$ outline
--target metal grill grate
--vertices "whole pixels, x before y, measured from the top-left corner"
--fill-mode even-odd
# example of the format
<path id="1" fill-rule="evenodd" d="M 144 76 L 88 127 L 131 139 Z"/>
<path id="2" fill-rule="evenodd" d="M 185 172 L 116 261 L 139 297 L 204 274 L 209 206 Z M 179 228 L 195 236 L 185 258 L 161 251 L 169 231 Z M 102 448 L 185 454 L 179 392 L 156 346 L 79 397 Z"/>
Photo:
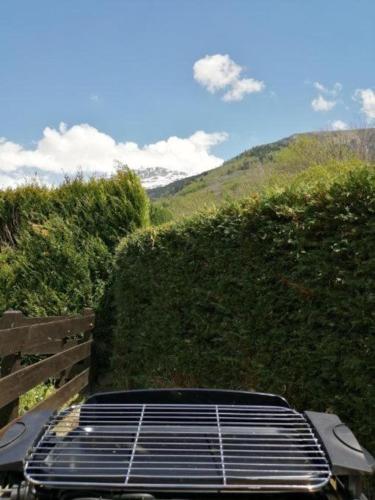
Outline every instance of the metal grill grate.
<path id="1" fill-rule="evenodd" d="M 329 464 L 310 426 L 302 415 L 288 408 L 271 406 L 209 405 L 120 404 L 116 405 L 88 404 L 70 408 L 51 418 L 36 446 L 29 453 L 25 462 L 25 476 L 30 481 L 43 486 L 65 488 L 112 488 L 144 491 L 169 490 L 210 491 L 224 490 L 247 491 L 251 490 L 274 491 L 312 491 L 323 487 L 330 478 Z"/>

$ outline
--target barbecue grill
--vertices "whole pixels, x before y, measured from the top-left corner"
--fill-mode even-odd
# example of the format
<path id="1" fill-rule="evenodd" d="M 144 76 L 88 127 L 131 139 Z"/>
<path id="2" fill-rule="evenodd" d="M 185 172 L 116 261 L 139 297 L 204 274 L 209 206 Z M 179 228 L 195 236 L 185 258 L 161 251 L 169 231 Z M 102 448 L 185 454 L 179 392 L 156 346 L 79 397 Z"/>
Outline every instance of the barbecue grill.
<path id="1" fill-rule="evenodd" d="M 12 477 L 16 485 L 3 491 L 3 497 L 19 498 L 94 499 L 116 498 L 120 499 L 209 498 L 220 495 L 258 498 L 363 498 L 361 476 L 374 472 L 374 460 L 336 415 L 312 412 L 298 413 L 281 397 L 275 395 L 234 391 L 184 389 L 175 390 L 130 391 L 98 394 L 89 398 L 85 404 L 72 406 L 57 413 L 42 411 L 29 414 L 9 428 L 0 441 L 0 469 Z"/>

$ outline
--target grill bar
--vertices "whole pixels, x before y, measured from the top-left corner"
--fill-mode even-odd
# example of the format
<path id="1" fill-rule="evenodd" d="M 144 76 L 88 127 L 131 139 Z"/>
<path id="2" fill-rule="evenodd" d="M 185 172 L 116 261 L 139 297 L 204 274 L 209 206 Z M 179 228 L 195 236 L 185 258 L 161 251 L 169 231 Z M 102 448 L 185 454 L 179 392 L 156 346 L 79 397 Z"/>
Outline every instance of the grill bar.
<path id="1" fill-rule="evenodd" d="M 323 487 L 330 479 L 330 466 L 310 426 L 303 415 L 285 407 L 232 405 L 188 405 L 134 404 L 100 405 L 88 404 L 69 408 L 52 417 L 45 427 L 42 437 L 28 455 L 25 462 L 25 476 L 33 483 L 52 488 L 108 488 L 122 490 L 153 491 L 158 490 L 219 491 L 312 491 Z"/>
<path id="2" fill-rule="evenodd" d="M 156 467 L 156 465 L 162 464 L 173 464 L 171 465 L 179 464 L 183 464 L 192 465 L 196 466 L 197 462 L 195 461 L 159 461 L 151 467 Z M 256 462 L 257 466 L 275 465 L 279 465 L 281 467 L 289 467 L 289 464 L 281 464 L 277 462 Z M 36 464 L 39 464 L 37 468 L 39 468 L 45 462 L 36 460 L 30 468 L 33 467 L 35 468 Z M 309 467 L 309 464 L 300 464 L 294 463 L 293 465 L 296 467 Z M 113 464 L 117 464 L 118 466 L 119 461 L 106 461 L 104 465 Z M 75 463 L 80 463 L 89 464 L 90 461 L 81 460 L 76 460 Z M 211 465 L 211 462 L 200 461 L 198 465 Z M 241 462 L 231 462 L 231 466 L 239 465 L 245 465 Z M 70 463 L 66 460 L 56 460 L 55 463 Z M 317 465 L 317 467 L 321 467 L 328 468 L 328 465 Z M 146 468 L 146 464 L 142 467 Z M 96 460 L 92 463 L 97 463 Z M 99 467 L 103 467 L 102 465 Z"/>
<path id="3" fill-rule="evenodd" d="M 222 468 L 223 484 L 225 487 L 227 483 L 225 467 L 225 463 L 223 447 L 223 442 L 221 429 L 220 422 L 220 414 L 218 406 L 216 405 L 215 407 L 215 411 L 217 423 L 218 441 L 219 439 L 220 456 Z M 203 464 L 199 463 L 200 467 Z"/>
<path id="4" fill-rule="evenodd" d="M 139 438 L 142 426 L 142 422 L 144 417 L 145 407 L 143 404 L 136 435 L 134 441 L 130 459 L 129 462 L 129 466 L 127 470 L 125 481 L 125 485 L 128 484 L 129 479 L 131 470 L 133 463 L 134 458 L 136 451 L 137 445 Z M 121 469 L 123 470 L 123 465 Z"/>

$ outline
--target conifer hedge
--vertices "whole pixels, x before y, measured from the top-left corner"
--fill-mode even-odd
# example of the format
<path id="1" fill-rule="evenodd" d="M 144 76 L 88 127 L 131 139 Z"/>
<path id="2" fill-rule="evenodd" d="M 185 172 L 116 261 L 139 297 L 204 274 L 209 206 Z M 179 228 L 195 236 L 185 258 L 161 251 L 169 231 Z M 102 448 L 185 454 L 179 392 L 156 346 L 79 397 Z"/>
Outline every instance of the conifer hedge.
<path id="1" fill-rule="evenodd" d="M 149 223 L 149 200 L 137 176 L 125 168 L 111 178 L 85 181 L 79 177 L 69 180 L 56 188 L 48 188 L 33 184 L 0 191 L 0 316 L 5 309 L 18 309 L 29 315 L 65 314 L 81 310 L 85 306 L 99 307 L 111 272 L 114 250 L 120 239 L 132 231 Z"/>
<path id="2" fill-rule="evenodd" d="M 316 186 L 312 189 L 291 189 L 263 196 L 176 224 L 137 232 L 124 240 L 118 250 L 115 274 L 114 295 L 117 322 L 112 359 L 113 381 L 118 388 L 132 387 L 201 386 L 266 391 L 282 394 L 297 408 L 337 412 L 358 434 L 364 444 L 375 452 L 375 174 L 370 169 L 360 168 L 327 187 Z"/>

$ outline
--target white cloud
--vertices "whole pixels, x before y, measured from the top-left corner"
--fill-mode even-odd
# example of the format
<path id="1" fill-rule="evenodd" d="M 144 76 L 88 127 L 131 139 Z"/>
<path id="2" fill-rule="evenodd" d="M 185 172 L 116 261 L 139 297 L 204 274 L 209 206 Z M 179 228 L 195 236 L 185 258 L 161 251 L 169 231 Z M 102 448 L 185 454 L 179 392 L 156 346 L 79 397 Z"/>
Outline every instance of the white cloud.
<path id="1" fill-rule="evenodd" d="M 203 58 L 195 62 L 193 68 L 195 80 L 210 91 L 212 93 L 216 92 L 217 90 L 222 89 L 236 81 L 239 77 L 242 70 L 241 66 L 240 66 L 230 59 L 229 55 L 216 54 L 211 56 L 207 55 Z"/>
<path id="2" fill-rule="evenodd" d="M 23 183 L 23 178 L 14 178 L 14 177 L 10 175 L 2 174 L 0 171 L 0 188 L 3 188 L 14 187 Z"/>
<path id="3" fill-rule="evenodd" d="M 342 84 L 338 82 L 335 83 L 331 89 L 325 86 L 321 83 L 317 81 L 313 83 L 314 87 L 320 92 L 335 97 L 341 92 L 342 88 Z"/>
<path id="4" fill-rule="evenodd" d="M 248 93 L 258 92 L 262 91 L 264 87 L 264 83 L 251 78 L 249 79 L 242 79 L 235 81 L 232 85 L 231 89 L 224 94 L 223 100 L 227 102 L 234 101 L 238 101 L 242 100 L 244 96 Z"/>
<path id="5" fill-rule="evenodd" d="M 336 105 L 336 101 L 326 99 L 321 95 L 318 96 L 318 97 L 312 100 L 311 105 L 314 111 L 321 111 L 325 112 L 330 110 Z"/>
<path id="6" fill-rule="evenodd" d="M 262 91 L 265 87 L 264 82 L 250 78 L 240 78 L 244 68 L 239 65 L 232 60 L 228 55 L 216 54 L 214 55 L 207 55 L 194 63 L 193 69 L 194 79 L 201 85 L 206 88 L 209 92 L 214 93 L 220 90 L 227 90 L 221 98 L 226 102 L 242 100 L 246 94 Z"/>
<path id="7" fill-rule="evenodd" d="M 75 174 L 79 169 L 85 174 L 94 174 L 105 175 L 113 173 L 116 168 L 116 162 L 122 162 L 134 169 L 140 169 L 152 167 L 162 167 L 166 169 L 184 171 L 188 175 L 194 174 L 220 166 L 223 160 L 211 153 L 212 148 L 226 140 L 228 136 L 223 132 L 207 133 L 199 130 L 189 137 L 183 138 L 173 136 L 148 145 L 140 146 L 133 142 L 117 142 L 110 136 L 87 124 L 74 125 L 69 129 L 66 124 L 61 123 L 58 129 L 48 127 L 44 129 L 42 138 L 38 141 L 33 149 L 28 149 L 4 138 L 0 138 L 0 185 L 16 184 L 25 170 L 31 171 L 35 168 L 41 176 L 54 177 L 63 174 Z"/>
<path id="8" fill-rule="evenodd" d="M 316 89 L 321 92 L 325 92 L 326 90 L 325 86 L 319 82 L 314 82 L 313 84 Z"/>
<path id="9" fill-rule="evenodd" d="M 332 90 L 331 93 L 333 92 L 334 96 L 335 95 L 339 94 L 342 90 L 343 87 L 341 83 L 337 82 L 334 85 Z"/>
<path id="10" fill-rule="evenodd" d="M 345 122 L 341 120 L 336 120 L 331 123 L 331 129 L 334 130 L 345 130 L 349 129 L 349 125 Z"/>
<path id="11" fill-rule="evenodd" d="M 369 121 L 375 120 L 375 93 L 372 89 L 368 88 L 369 89 L 357 89 L 354 95 L 355 99 L 360 101 L 362 106 L 361 110 L 366 116 Z"/>
<path id="12" fill-rule="evenodd" d="M 99 95 L 95 94 L 91 94 L 90 96 L 90 100 L 94 102 L 98 102 L 99 100 Z"/>
<path id="13" fill-rule="evenodd" d="M 337 104 L 337 100 L 334 99 L 339 95 L 342 90 L 342 83 L 336 82 L 330 89 L 319 81 L 315 81 L 313 84 L 314 88 L 319 91 L 319 95 L 311 101 L 311 106 L 314 111 L 320 111 L 324 112 L 329 111 Z M 323 94 L 331 98 L 331 99 L 323 97 Z"/>

